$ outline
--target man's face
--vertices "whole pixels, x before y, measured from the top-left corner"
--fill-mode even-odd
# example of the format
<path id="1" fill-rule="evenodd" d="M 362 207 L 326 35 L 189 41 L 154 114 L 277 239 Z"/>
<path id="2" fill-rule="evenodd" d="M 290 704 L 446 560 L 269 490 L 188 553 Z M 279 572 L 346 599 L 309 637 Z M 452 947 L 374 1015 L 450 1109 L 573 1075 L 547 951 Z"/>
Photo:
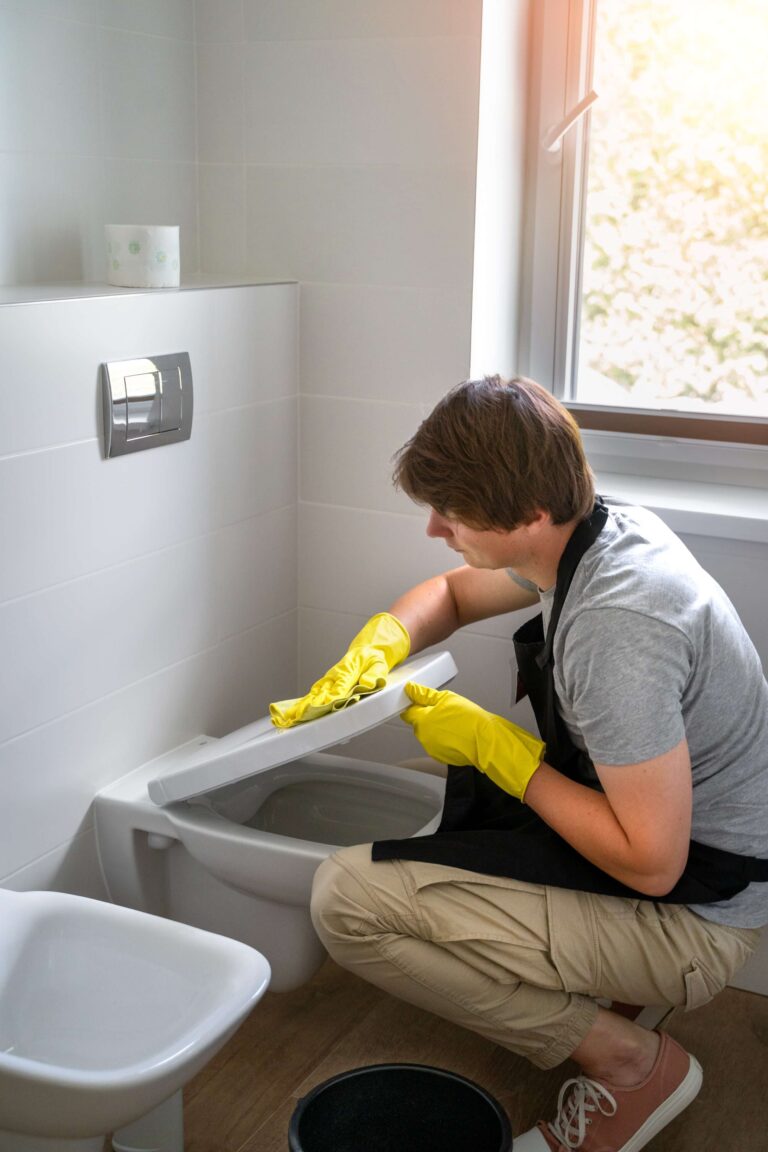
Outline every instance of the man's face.
<path id="1" fill-rule="evenodd" d="M 444 539 L 448 547 L 460 554 L 466 564 L 476 568 L 496 569 L 510 567 L 518 571 L 519 563 L 526 567 L 530 552 L 529 526 L 525 525 L 511 530 L 478 529 L 467 526 L 457 519 L 439 513 L 431 508 L 426 530 L 428 537 Z"/>

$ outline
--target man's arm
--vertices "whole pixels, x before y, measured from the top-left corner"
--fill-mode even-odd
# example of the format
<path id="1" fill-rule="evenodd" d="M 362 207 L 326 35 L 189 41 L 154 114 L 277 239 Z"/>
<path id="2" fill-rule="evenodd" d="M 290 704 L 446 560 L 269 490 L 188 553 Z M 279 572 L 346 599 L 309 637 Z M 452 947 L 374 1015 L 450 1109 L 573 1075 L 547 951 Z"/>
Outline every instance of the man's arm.
<path id="1" fill-rule="evenodd" d="M 544 763 L 534 773 L 525 792 L 525 803 L 582 855 L 613 877 L 650 897 L 664 896 L 672 889 L 684 870 L 690 838 L 692 806 L 692 776 L 687 742 L 683 739 L 677 746 L 662 755 L 633 765 L 617 766 L 594 765 L 605 792 L 601 793 L 571 780 Z"/>
<path id="2" fill-rule="evenodd" d="M 390 670 L 408 656 L 443 640 L 464 625 L 535 603 L 538 596 L 520 587 L 504 570 L 477 570 L 465 565 L 416 586 L 398 598 L 389 613 L 379 613 L 370 620 L 352 641 L 346 654 L 299 699 L 273 702 L 269 707 L 273 725 L 283 728 L 323 715 L 338 701 L 348 698 L 354 687 L 361 684 L 369 689 L 384 682 Z"/>
<path id="3" fill-rule="evenodd" d="M 531 606 L 537 602 L 538 596 L 515 582 L 504 569 L 491 570 L 474 568 L 465 565 L 419 584 L 398 598 L 389 610 L 406 628 L 411 637 L 411 654 L 444 640 L 457 629 L 480 620 Z"/>

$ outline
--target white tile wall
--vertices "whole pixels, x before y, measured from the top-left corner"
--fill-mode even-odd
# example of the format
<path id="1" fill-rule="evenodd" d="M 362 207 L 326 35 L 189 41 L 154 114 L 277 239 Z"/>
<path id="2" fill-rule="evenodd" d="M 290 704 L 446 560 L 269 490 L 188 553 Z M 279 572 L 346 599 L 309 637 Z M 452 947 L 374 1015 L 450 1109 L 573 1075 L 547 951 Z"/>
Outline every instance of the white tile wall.
<path id="1" fill-rule="evenodd" d="M 416 515 L 396 515 L 363 509 L 338 507 L 303 502 L 300 506 L 300 529 L 299 604 L 303 607 L 332 611 L 343 611 L 366 617 L 387 607 L 405 588 L 455 565 L 446 562 L 447 550 L 441 541 L 426 539 L 422 518 Z"/>
<path id="2" fill-rule="evenodd" d="M 90 830 L 31 862 L 4 879 L 1 886 L 18 891 L 46 890 L 73 893 L 95 899 L 109 899 L 101 877 L 95 840 Z"/>
<path id="3" fill-rule="evenodd" d="M 194 50 L 191 42 L 149 35 L 104 31 L 101 36 L 103 102 L 105 125 L 105 153 L 108 158 L 115 157 L 165 161 L 193 161 L 195 156 L 194 91 Z"/>
<path id="4" fill-rule="evenodd" d="M 99 23 L 101 18 L 102 0 L 27 0 L 24 5 L 27 10 L 43 16 L 52 16 L 77 21 L 83 23 Z"/>
<path id="5" fill-rule="evenodd" d="M 131 455 L 113 460 L 103 469 L 99 444 L 94 440 L 60 446 L 57 450 L 10 455 L 0 465 L 0 528 L 4 543 L 4 561 L 0 569 L 0 600 L 12 600 L 102 569 L 108 586 L 118 578 L 114 570 L 140 553 L 160 553 L 205 531 L 254 518 L 294 500 L 296 471 L 295 398 L 289 397 L 211 413 L 206 419 L 203 409 L 196 414 L 196 435 L 191 441 L 148 454 L 137 468 Z M 91 532 L 72 533 L 70 519 L 73 508 Z M 30 520 L 37 527 L 34 536 L 29 533 Z"/>
<path id="6" fill-rule="evenodd" d="M 469 333 L 467 321 L 471 305 L 471 284 L 447 288 L 408 288 L 377 285 L 303 284 L 301 298 L 301 343 L 302 391 L 307 394 L 428 404 L 430 408 L 446 392 L 446 386 L 462 379 L 469 360 Z"/>
<path id="7" fill-rule="evenodd" d="M 199 193 L 201 264 L 205 268 L 235 276 L 244 275 L 247 267 L 247 254 L 245 245 L 246 227 L 246 171 L 243 165 L 214 165 L 200 164 L 198 169 Z"/>
<path id="8" fill-rule="evenodd" d="M 761 655 L 764 668 L 768 673 L 768 617 L 765 610 L 765 583 L 764 576 L 768 563 L 768 546 L 749 541 L 741 541 L 692 535 L 680 535 L 684 542 L 705 569 L 718 581 L 734 604 L 756 648 Z"/>
<path id="9" fill-rule="evenodd" d="M 104 25 L 114 28 L 181 40 L 192 40 L 194 32 L 194 3 L 190 0 L 101 0 L 101 18 Z"/>
<path id="10" fill-rule="evenodd" d="M 304 396 L 301 402 L 301 498 L 308 502 L 357 508 L 408 513 L 413 511 L 411 503 L 403 494 L 395 490 L 391 481 L 393 455 L 413 432 L 420 419 L 420 409 L 414 405 L 353 399 Z"/>
<path id="11" fill-rule="evenodd" d="M 340 165 L 344 164 L 403 165 L 473 165 L 476 131 L 479 54 L 477 41 L 449 37 L 430 40 L 427 52 L 422 38 L 254 41 L 246 45 L 244 64 L 246 123 L 246 160 L 259 164 Z"/>
<path id="12" fill-rule="evenodd" d="M 194 0 L 0 0 L 0 202 L 4 207 L 0 239 L 0 283 L 11 284 L 104 279 L 103 226 L 109 222 L 149 222 L 181 224 L 183 271 L 196 272 L 199 266 L 196 178 Z"/>
<path id="13" fill-rule="evenodd" d="M 245 143 L 244 68 L 245 46 L 242 42 L 213 42 L 197 44 L 197 128 L 198 158 L 203 163 L 243 163 L 245 156 Z"/>
<path id="14" fill-rule="evenodd" d="M 283 284 L 0 307 L 0 346 L 3 350 L 0 457 L 0 651 L 0 777 L 4 797 L 0 860 L 0 884 L 91 889 L 94 882 L 89 808 L 95 791 L 120 774 L 202 730 L 217 735 L 264 714 L 271 698 L 291 695 L 296 683 L 297 478 L 296 417 L 297 287 Z M 97 368 L 102 360 L 189 349 L 195 381 L 195 416 L 191 440 L 123 458 L 103 459 L 100 444 Z"/>
<path id="15" fill-rule="evenodd" d="M 243 0 L 196 0 L 195 13 L 197 42 L 201 44 L 211 42 L 242 41 L 245 32 Z"/>
<path id="16" fill-rule="evenodd" d="M 417 37 L 430 39 L 442 36 L 478 37 L 480 28 L 480 6 L 465 0 L 334 0 L 243 0 L 246 36 L 250 39 L 325 39 L 400 37 Z"/>
<path id="17" fill-rule="evenodd" d="M 205 268 L 264 277 L 287 276 L 301 281 L 300 540 L 299 591 L 302 677 L 335 658 L 364 616 L 387 605 L 406 585 L 449 566 L 452 556 L 424 537 L 422 520 L 391 484 L 391 458 L 444 390 L 467 375 L 469 366 L 481 4 L 449 0 L 274 0 L 197 0 L 201 260 Z M 336 622 L 332 643 L 320 643 L 329 619 Z M 506 633 L 505 623 L 495 623 L 485 634 Z"/>
<path id="18" fill-rule="evenodd" d="M 22 153 L 8 152 L 0 154 L 0 180 L 7 205 L 0 226 L 7 238 L 0 245 L 0 271 L 6 283 L 34 283 L 47 279 L 65 280 L 93 278 L 95 268 L 102 277 L 105 264 L 102 219 L 105 185 L 104 165 L 100 157 L 60 153 Z"/>
<path id="19" fill-rule="evenodd" d="M 99 365 L 104 361 L 173 352 L 186 346 L 194 364 L 204 368 L 195 376 L 195 408 L 198 413 L 295 398 L 296 347 L 285 347 L 271 338 L 297 322 L 296 287 L 292 284 L 251 288 L 223 288 L 202 291 L 139 293 L 83 300 L 68 300 L 0 308 L 0 345 L 3 354 L 4 386 L 0 391 L 0 457 L 99 437 L 101 425 L 98 380 Z M 32 382 L 26 387 L 12 387 L 8 382 L 24 378 Z M 91 404 L 81 404 L 83 389 L 87 389 Z"/>
<path id="20" fill-rule="evenodd" d="M 4 151 L 21 151 L 93 155 L 99 152 L 102 135 L 102 116 L 99 30 L 94 26 L 41 15 L 17 3 L 5 0 L 0 7 L 0 134 L 0 148 Z"/>
<path id="21" fill-rule="evenodd" d="M 447 170 L 436 167 L 318 167 L 248 167 L 246 233 L 248 271 L 262 279 L 287 275 L 300 281 L 430 287 L 466 287 L 471 281 L 474 174 L 470 166 Z"/>

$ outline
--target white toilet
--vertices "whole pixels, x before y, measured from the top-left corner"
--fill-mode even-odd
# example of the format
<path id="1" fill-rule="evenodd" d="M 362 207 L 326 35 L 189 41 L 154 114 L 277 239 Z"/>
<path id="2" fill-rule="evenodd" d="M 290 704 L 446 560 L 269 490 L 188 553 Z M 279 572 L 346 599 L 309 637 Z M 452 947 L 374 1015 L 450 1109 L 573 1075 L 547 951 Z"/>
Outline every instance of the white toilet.
<path id="1" fill-rule="evenodd" d="M 313 876 L 319 864 L 338 847 L 373 840 L 423 835 L 434 831 L 440 821 L 445 783 L 442 778 L 406 768 L 358 760 L 324 752 L 396 716 L 410 704 L 403 687 L 408 679 L 436 688 L 451 680 L 457 671 L 453 658 L 445 652 L 416 659 L 394 670 L 385 688 L 352 706 L 291 729 L 276 730 L 267 717 L 216 741 L 201 735 L 111 784 L 95 797 L 95 824 L 102 872 L 112 901 L 226 935 L 256 948 L 265 955 L 272 968 L 271 990 L 289 990 L 310 979 L 326 955 L 310 921 L 309 904 Z"/>

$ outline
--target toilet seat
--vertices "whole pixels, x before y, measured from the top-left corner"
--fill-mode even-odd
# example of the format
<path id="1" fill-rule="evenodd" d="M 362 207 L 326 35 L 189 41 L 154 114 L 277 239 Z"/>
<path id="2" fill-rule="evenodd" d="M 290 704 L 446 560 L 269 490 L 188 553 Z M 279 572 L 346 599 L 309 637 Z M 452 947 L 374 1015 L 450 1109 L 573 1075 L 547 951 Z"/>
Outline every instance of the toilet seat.
<path id="1" fill-rule="evenodd" d="M 190 799 L 289 762 L 295 762 L 366 732 L 403 712 L 412 703 L 405 691 L 405 683 L 414 681 L 436 689 L 451 681 L 458 671 L 450 652 L 440 652 L 416 659 L 398 667 L 391 673 L 385 687 L 354 704 L 307 723 L 284 729 L 275 728 L 267 716 L 216 741 L 208 743 L 191 752 L 182 767 L 158 775 L 148 783 L 148 796 L 159 806 Z"/>

